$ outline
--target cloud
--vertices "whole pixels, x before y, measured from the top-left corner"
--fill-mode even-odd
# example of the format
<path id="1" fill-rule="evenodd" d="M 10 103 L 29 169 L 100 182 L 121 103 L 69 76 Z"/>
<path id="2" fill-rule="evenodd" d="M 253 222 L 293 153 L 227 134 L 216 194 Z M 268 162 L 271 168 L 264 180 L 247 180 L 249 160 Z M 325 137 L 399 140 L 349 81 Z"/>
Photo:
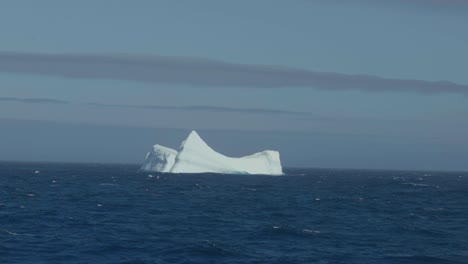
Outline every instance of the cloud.
<path id="1" fill-rule="evenodd" d="M 0 52 L 0 72 L 57 76 L 69 78 L 92 78 L 134 81 L 152 83 L 175 84 L 202 87 L 242 87 L 265 88 L 283 88 L 306 87 L 333 90 L 393 91 L 402 92 L 431 93 L 468 93 L 468 85 L 445 81 L 433 81 L 387 78 L 370 75 L 353 75 L 330 72 L 320 72 L 303 69 L 264 65 L 239 64 L 201 58 L 149 55 L 144 56 L 115 54 L 57 54 Z"/>
<path id="2" fill-rule="evenodd" d="M 181 111 L 213 112 L 228 113 L 255 114 L 272 115 L 310 116 L 312 113 L 308 112 L 292 111 L 276 109 L 260 108 L 238 108 L 218 106 L 200 105 L 183 106 L 165 105 L 136 105 L 114 104 L 92 103 L 79 103 L 74 102 L 75 105 L 85 105 L 106 108 L 117 108 L 140 109 L 153 110 L 158 111 L 158 110 Z M 7 97 L 0 97 L 0 102 L 18 102 L 22 103 L 45 104 L 72 104 L 72 102 L 62 100 L 43 98 L 29 98 Z"/>
<path id="3" fill-rule="evenodd" d="M 434 6 L 446 8 L 453 8 L 466 7 L 468 6 L 468 2 L 465 0 L 413 0 L 409 1 L 405 0 L 397 0 L 396 3 L 409 5 L 430 6 Z M 380 0 L 380 2 L 389 2 L 385 0 L 384 0 Z"/>
<path id="4" fill-rule="evenodd" d="M 320 2 L 331 2 L 341 4 L 367 4 L 392 6 L 398 6 L 406 8 L 410 7 L 427 8 L 439 8 L 437 11 L 456 10 L 460 8 L 464 8 L 468 7 L 468 1 L 464 0 L 410 0 L 412 1 L 404 0 L 395 0 L 391 1 L 385 0 L 320 0 Z M 467 11 L 465 10 L 459 10 L 462 11 Z"/>
<path id="5" fill-rule="evenodd" d="M 8 97 L 0 97 L 0 102 L 18 102 L 25 103 L 44 104 L 68 104 L 69 102 L 61 100 L 45 98 L 26 98 Z"/>
<path id="6" fill-rule="evenodd" d="M 230 113 L 258 114 L 273 115 L 289 115 L 306 116 L 312 114 L 309 112 L 292 111 L 275 109 L 257 108 L 237 108 L 217 106 L 196 105 L 190 106 L 183 106 L 161 105 L 132 105 L 110 104 L 92 103 L 87 104 L 89 105 L 110 108 L 127 108 L 136 109 L 159 110 L 164 110 L 187 111 L 215 112 Z"/>
<path id="7" fill-rule="evenodd" d="M 385 7 L 392 8 L 397 8 L 401 10 L 408 11 L 408 10 L 417 12 L 420 11 L 426 13 L 448 15 L 452 16 L 455 15 L 460 18 L 465 19 L 467 18 L 468 4 L 468 0 L 394 0 L 390 1 L 386 0 L 357 0 L 352 2 L 365 2 L 370 5 L 375 6 Z M 349 2 L 351 1 L 346 0 L 345 2 Z M 343 3 L 344 1 L 340 1 Z"/>

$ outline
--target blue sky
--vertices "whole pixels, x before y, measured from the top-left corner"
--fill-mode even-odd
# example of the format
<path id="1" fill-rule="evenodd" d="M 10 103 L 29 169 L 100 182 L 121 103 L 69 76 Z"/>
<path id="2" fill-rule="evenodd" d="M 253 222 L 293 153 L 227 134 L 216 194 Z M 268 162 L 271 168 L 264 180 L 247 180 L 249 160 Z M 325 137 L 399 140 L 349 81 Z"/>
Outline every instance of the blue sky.
<path id="1" fill-rule="evenodd" d="M 0 127 L 4 132 L 1 142 L 0 159 L 117 162 L 138 162 L 152 143 L 177 142 L 187 130 L 198 129 L 222 151 L 234 155 L 265 147 L 280 149 L 286 166 L 467 170 L 468 144 L 468 74 L 468 3 L 464 1 L 368 1 L 362 0 L 340 1 L 253 1 L 6 1 L 0 11 Z M 93 137 L 79 143 L 80 150 L 70 156 L 58 146 L 65 144 L 56 137 L 74 131 L 74 135 L 100 133 L 96 128 L 112 131 L 128 128 L 130 132 L 116 142 L 102 137 Z M 221 143 L 222 133 L 228 133 L 238 144 Z M 31 143 L 40 139 L 44 145 L 33 151 Z M 34 131 L 40 126 L 43 136 L 25 130 Z M 74 149 L 78 143 L 70 140 L 69 147 Z M 154 136 L 149 136 L 148 129 L 154 129 Z M 268 137 L 258 137 L 259 131 Z"/>

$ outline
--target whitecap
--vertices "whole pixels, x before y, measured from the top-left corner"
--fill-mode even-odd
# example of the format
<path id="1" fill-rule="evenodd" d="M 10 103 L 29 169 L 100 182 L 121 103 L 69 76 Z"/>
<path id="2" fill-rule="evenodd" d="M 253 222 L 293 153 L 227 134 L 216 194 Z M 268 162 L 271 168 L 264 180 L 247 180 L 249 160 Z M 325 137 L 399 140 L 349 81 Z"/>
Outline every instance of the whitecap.
<path id="1" fill-rule="evenodd" d="M 308 233 L 313 233 L 317 234 L 321 232 L 318 230 L 303 229 L 302 230 L 303 232 Z"/>
<path id="2" fill-rule="evenodd" d="M 0 229 L 0 231 L 1 231 L 10 235 L 14 236 L 19 235 L 17 233 L 10 231 L 6 229 Z"/>
<path id="3" fill-rule="evenodd" d="M 408 183 L 404 183 L 402 184 L 409 185 L 417 187 L 427 187 L 431 185 L 427 184 L 415 183 L 410 182 Z"/>
<path id="4" fill-rule="evenodd" d="M 115 186 L 118 184 L 110 183 L 101 183 L 98 185 L 103 186 Z"/>

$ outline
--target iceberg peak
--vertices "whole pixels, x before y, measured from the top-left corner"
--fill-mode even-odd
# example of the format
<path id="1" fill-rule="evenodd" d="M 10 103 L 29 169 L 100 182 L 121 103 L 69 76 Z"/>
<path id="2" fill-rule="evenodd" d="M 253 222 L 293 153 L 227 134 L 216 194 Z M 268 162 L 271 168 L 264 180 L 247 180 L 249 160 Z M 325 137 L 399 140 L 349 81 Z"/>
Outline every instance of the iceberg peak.
<path id="1" fill-rule="evenodd" d="M 152 151 L 147 154 L 145 161 L 141 169 L 147 171 L 179 173 L 203 173 L 208 172 L 213 173 L 236 174 L 258 174 L 279 175 L 283 174 L 281 165 L 279 152 L 271 150 L 262 151 L 249 156 L 238 158 L 227 157 L 213 150 L 199 135 L 196 131 L 192 131 L 186 139 L 181 144 L 179 153 L 177 151 L 157 144 L 153 146 Z"/>
<path id="2" fill-rule="evenodd" d="M 189 135 L 181 144 L 180 149 L 187 148 L 185 147 L 198 148 L 204 148 L 209 147 L 205 141 L 201 138 L 197 132 L 193 130 Z"/>
<path id="3" fill-rule="evenodd" d="M 198 133 L 194 130 L 192 130 L 188 136 L 187 139 L 194 137 L 200 139 L 198 140 L 202 140 Z"/>

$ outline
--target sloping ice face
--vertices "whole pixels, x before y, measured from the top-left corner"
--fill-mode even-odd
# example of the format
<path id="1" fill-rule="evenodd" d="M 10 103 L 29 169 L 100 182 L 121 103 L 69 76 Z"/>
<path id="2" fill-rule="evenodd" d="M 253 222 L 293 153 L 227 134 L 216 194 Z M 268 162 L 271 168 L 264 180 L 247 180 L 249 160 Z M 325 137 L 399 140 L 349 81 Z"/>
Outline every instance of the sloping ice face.
<path id="1" fill-rule="evenodd" d="M 145 171 L 158 172 L 181 173 L 212 173 L 235 174 L 252 174 L 283 175 L 279 152 L 270 150 L 263 151 L 252 155 L 238 158 L 227 157 L 215 151 L 203 141 L 196 131 L 192 131 L 184 142 L 181 144 L 179 153 L 175 150 L 159 145 L 154 145 L 152 150 L 147 155 L 141 169 Z"/>
<path id="2" fill-rule="evenodd" d="M 157 144 L 152 147 L 153 148 L 147 155 L 143 164 L 141 170 L 147 171 L 164 172 L 169 172 L 173 166 L 175 162 L 176 157 L 178 153 L 177 151 Z"/>

